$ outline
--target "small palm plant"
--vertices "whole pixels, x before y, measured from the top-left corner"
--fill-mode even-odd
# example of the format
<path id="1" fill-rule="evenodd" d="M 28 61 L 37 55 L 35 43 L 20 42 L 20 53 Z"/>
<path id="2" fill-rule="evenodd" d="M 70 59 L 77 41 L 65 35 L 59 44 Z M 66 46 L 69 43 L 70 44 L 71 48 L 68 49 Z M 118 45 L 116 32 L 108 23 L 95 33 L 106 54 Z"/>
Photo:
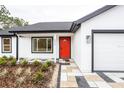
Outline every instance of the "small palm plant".
<path id="1" fill-rule="evenodd" d="M 38 66 L 42 64 L 37 60 L 36 59 L 33 63 L 34 66 Z"/>
<path id="2" fill-rule="evenodd" d="M 22 59 L 20 63 L 22 66 L 26 66 L 28 63 L 28 62 L 25 58 L 23 61 Z"/>

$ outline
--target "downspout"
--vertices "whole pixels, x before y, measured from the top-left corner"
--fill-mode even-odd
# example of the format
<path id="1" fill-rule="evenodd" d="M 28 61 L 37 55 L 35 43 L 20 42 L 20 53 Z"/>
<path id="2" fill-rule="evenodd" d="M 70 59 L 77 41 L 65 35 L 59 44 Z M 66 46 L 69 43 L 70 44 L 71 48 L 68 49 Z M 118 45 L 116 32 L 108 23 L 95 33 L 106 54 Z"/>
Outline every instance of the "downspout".
<path id="1" fill-rule="evenodd" d="M 15 33 L 14 33 L 16 37 L 16 60 L 18 61 L 19 60 L 18 57 L 18 35 Z"/>

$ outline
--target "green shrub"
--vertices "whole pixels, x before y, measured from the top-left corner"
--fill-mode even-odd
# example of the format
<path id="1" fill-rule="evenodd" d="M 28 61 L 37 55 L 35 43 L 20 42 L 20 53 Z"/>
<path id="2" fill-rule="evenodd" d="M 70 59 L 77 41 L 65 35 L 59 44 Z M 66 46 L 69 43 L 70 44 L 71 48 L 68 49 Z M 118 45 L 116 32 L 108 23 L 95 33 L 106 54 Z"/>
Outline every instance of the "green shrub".
<path id="1" fill-rule="evenodd" d="M 28 61 L 25 59 L 23 61 L 22 59 L 20 63 L 23 67 L 24 66 L 28 64 Z"/>
<path id="2" fill-rule="evenodd" d="M 36 82 L 42 80 L 43 80 L 44 76 L 44 73 L 40 71 L 37 71 L 34 75 L 34 79 Z"/>
<path id="3" fill-rule="evenodd" d="M 33 63 L 33 65 L 38 66 L 42 64 L 37 60 L 36 59 Z"/>
<path id="4" fill-rule="evenodd" d="M 16 64 L 16 59 L 14 59 L 10 61 L 11 66 L 15 66 Z"/>
<path id="5" fill-rule="evenodd" d="M 52 65 L 52 62 L 51 61 L 47 61 L 46 63 L 48 66 L 48 67 Z"/>
<path id="6" fill-rule="evenodd" d="M 41 66 L 41 71 L 47 71 L 49 66 L 45 63 Z"/>
<path id="7" fill-rule="evenodd" d="M 2 58 L 6 60 L 8 60 L 8 57 L 4 55 Z"/>
<path id="8" fill-rule="evenodd" d="M 14 60 L 16 59 L 12 56 L 11 55 L 8 59 L 9 61 Z"/>
<path id="9" fill-rule="evenodd" d="M 7 61 L 2 57 L 1 59 L 0 57 L 0 65 L 6 65 Z"/>

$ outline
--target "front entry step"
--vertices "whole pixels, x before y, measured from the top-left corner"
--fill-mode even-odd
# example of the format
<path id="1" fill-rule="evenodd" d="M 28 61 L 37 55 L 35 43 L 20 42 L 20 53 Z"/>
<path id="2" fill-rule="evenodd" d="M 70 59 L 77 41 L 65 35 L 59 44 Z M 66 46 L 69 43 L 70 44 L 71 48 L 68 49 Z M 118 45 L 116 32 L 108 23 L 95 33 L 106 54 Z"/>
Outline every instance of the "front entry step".
<path id="1" fill-rule="evenodd" d="M 69 64 L 72 62 L 74 62 L 74 60 L 73 59 L 57 59 L 58 64 L 59 63 L 63 63 L 62 64 L 64 63 Z"/>

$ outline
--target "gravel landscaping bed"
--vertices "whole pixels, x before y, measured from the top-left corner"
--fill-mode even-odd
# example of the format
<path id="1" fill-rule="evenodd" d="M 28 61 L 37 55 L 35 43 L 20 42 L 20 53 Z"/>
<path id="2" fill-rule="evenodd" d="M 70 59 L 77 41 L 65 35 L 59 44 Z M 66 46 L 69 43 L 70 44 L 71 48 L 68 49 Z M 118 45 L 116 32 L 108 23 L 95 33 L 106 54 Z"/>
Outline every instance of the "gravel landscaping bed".
<path id="1" fill-rule="evenodd" d="M 40 68 L 40 66 L 32 66 L 30 65 L 22 67 L 23 66 L 18 65 L 14 66 L 11 66 L 13 67 L 7 66 L 0 66 L 0 87 L 6 87 L 8 88 L 13 87 L 17 88 L 18 87 L 31 88 L 35 87 L 34 88 L 46 87 L 50 87 L 48 86 L 52 77 L 53 72 L 54 68 L 54 66 L 48 68 L 48 70 L 43 72 L 44 74 L 44 78 L 38 81 L 35 80 L 34 77 L 36 73 Z"/>
<path id="2" fill-rule="evenodd" d="M 28 88 L 45 88 L 50 87 L 49 85 L 52 79 L 53 74 L 55 66 L 55 64 L 50 61 L 48 61 L 45 63 L 40 63 L 40 62 L 36 60 L 32 63 L 30 64 L 25 60 L 21 60 L 21 62 L 17 64 L 16 65 L 16 60 L 15 62 L 14 58 L 11 60 L 6 58 L 2 57 L 1 59 L 0 57 L 0 88 Z M 5 61 L 5 58 L 7 59 Z"/>

